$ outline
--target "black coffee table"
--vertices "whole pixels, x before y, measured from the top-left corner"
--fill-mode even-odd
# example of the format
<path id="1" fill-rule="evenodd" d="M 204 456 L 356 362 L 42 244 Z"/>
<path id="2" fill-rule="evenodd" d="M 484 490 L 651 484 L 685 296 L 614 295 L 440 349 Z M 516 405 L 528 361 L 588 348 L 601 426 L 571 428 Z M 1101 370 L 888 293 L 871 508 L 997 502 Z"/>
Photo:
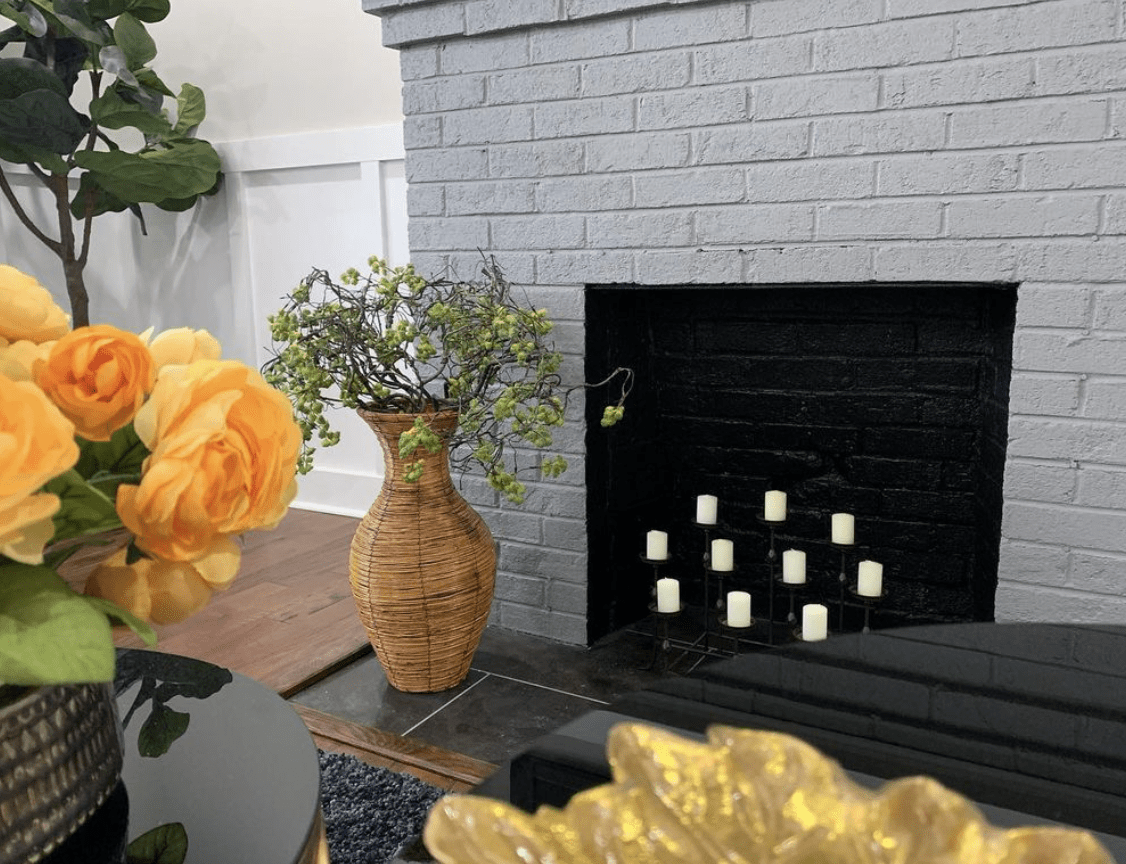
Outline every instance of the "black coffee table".
<path id="1" fill-rule="evenodd" d="M 188 851 L 183 864 L 214 864 L 218 862 L 309 864 L 328 861 L 319 801 L 320 776 L 316 747 L 304 724 L 288 704 L 268 688 L 240 674 L 200 661 L 159 652 L 119 650 L 115 692 L 124 727 L 125 755 L 122 781 L 108 802 L 66 844 L 46 859 L 49 863 L 118 861 L 123 844 L 157 827 L 179 822 L 187 835 Z"/>

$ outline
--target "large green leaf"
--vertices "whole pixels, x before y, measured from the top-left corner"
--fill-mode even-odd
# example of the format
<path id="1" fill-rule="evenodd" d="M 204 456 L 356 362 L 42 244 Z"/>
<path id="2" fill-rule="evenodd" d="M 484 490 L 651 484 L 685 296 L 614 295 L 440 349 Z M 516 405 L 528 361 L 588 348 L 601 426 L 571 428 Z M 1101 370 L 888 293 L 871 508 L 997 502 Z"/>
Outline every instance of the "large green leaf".
<path id="1" fill-rule="evenodd" d="M 141 22 L 128 11 L 120 15 L 115 22 L 113 29 L 115 41 L 125 54 L 130 71 L 142 68 L 156 56 L 157 52 L 155 43 Z"/>
<path id="2" fill-rule="evenodd" d="M 72 469 L 46 483 L 43 489 L 60 497 L 62 505 L 54 517 L 55 532 L 52 542 L 109 531 L 121 527 L 121 522 L 112 500 L 104 493 L 88 482 L 76 470 Z"/>
<path id="3" fill-rule="evenodd" d="M 164 19 L 170 12 L 170 0 L 89 0 L 88 7 L 91 15 L 104 20 L 112 19 L 125 12 L 129 12 L 142 22 L 149 23 L 154 23 Z"/>
<path id="4" fill-rule="evenodd" d="M 174 134 L 187 137 L 206 117 L 206 103 L 203 91 L 194 85 L 186 83 L 182 85 L 180 93 L 177 98 L 177 121 L 174 128 Z"/>
<path id="5" fill-rule="evenodd" d="M 0 138 L 0 160 L 11 162 L 17 164 L 37 163 L 50 173 L 60 175 L 67 175 L 68 167 L 59 155 L 47 150 L 29 145 L 15 145 Z"/>
<path id="6" fill-rule="evenodd" d="M 88 120 L 73 109 L 68 100 L 54 91 L 42 89 L 25 93 L 13 99 L 0 99 L 0 136 L 15 146 L 28 145 L 59 154 L 69 154 L 77 148 L 88 131 Z"/>
<path id="7" fill-rule="evenodd" d="M 83 476 L 88 478 L 111 498 L 115 498 L 116 486 L 106 487 L 105 478 L 110 475 L 121 477 L 140 474 L 144 460 L 148 457 L 149 451 L 137 435 L 132 422 L 114 432 L 108 441 L 90 441 L 79 438 L 80 454 L 75 469 Z"/>
<path id="8" fill-rule="evenodd" d="M 15 22 L 23 30 L 37 38 L 45 35 L 48 29 L 47 22 L 41 11 L 29 4 L 15 4 L 6 0 L 0 3 L 0 14 Z"/>
<path id="9" fill-rule="evenodd" d="M 114 674 L 115 653 L 109 622 L 105 616 L 68 587 L 64 580 L 50 568 L 12 563 L 0 566 L 0 682 L 30 685 L 112 681 Z"/>
<path id="10" fill-rule="evenodd" d="M 70 208 L 72 214 L 77 220 L 85 217 L 87 202 L 87 195 L 92 196 L 92 215 L 97 216 L 107 212 L 121 212 L 133 206 L 121 201 L 99 187 L 88 172 L 84 172 L 81 177 L 78 189 L 71 201 Z"/>
<path id="11" fill-rule="evenodd" d="M 89 596 L 84 596 L 85 601 L 111 619 L 116 619 L 135 633 L 149 647 L 155 647 L 158 640 L 154 629 L 148 623 L 106 599 Z"/>
<path id="12" fill-rule="evenodd" d="M 166 117 L 159 113 L 154 113 L 144 106 L 122 98 L 116 89 L 112 88 L 90 102 L 91 118 L 102 127 L 110 129 L 135 128 L 144 133 L 161 136 L 166 136 L 172 133 L 172 128 Z"/>
<path id="13" fill-rule="evenodd" d="M 75 155 L 76 164 L 92 173 L 98 185 L 124 202 L 155 203 L 170 198 L 183 198 L 205 192 L 215 184 L 220 168 L 218 155 L 209 143 L 195 139 L 172 141 L 167 149 L 147 151 L 140 153 L 81 151 Z"/>
<path id="14" fill-rule="evenodd" d="M 190 723 L 190 714 L 169 709 L 163 702 L 154 701 L 150 715 L 146 719 L 138 733 L 137 748 L 140 756 L 150 758 L 154 758 L 164 755 L 175 741 L 185 733 Z"/>
<path id="15" fill-rule="evenodd" d="M 111 42 L 111 32 L 104 22 L 98 22 L 91 18 L 85 0 L 30 0 L 44 13 L 50 23 L 53 18 L 57 26 L 54 28 L 58 36 L 72 36 L 99 48 Z"/>
<path id="16" fill-rule="evenodd" d="M 62 81 L 42 64 L 32 59 L 24 58 L 2 58 L 0 62 L 0 99 L 10 99 L 26 93 L 38 90 L 50 90 L 64 97 L 68 94 Z"/>
<path id="17" fill-rule="evenodd" d="M 174 92 L 159 78 L 153 70 L 149 68 L 136 70 L 135 76 L 140 85 L 150 91 L 158 93 L 164 96 L 171 97 L 175 96 Z"/>
<path id="18" fill-rule="evenodd" d="M 126 851 L 126 864 L 182 864 L 186 858 L 188 849 L 188 836 L 183 823 L 168 823 L 152 829 L 130 842 Z"/>

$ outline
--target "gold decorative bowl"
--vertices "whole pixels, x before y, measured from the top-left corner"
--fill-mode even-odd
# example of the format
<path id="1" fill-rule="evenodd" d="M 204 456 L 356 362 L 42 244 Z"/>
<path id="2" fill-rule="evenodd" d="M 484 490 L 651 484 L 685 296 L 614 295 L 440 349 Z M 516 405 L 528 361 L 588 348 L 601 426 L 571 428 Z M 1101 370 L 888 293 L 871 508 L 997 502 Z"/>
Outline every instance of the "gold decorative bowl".
<path id="1" fill-rule="evenodd" d="M 446 796 L 432 809 L 423 836 L 428 849 L 443 864 L 731 864 L 1114 864 L 1113 859 L 1089 832 L 1060 827 L 997 828 L 989 825 L 974 804 L 930 778 L 915 777 L 891 781 L 875 792 L 856 785 L 837 763 L 798 739 L 784 734 L 716 726 L 709 729 L 706 743 L 642 724 L 621 724 L 612 730 L 607 744 L 613 782 L 576 794 L 563 810 L 542 806 L 533 816 L 502 802 L 468 796 Z"/>

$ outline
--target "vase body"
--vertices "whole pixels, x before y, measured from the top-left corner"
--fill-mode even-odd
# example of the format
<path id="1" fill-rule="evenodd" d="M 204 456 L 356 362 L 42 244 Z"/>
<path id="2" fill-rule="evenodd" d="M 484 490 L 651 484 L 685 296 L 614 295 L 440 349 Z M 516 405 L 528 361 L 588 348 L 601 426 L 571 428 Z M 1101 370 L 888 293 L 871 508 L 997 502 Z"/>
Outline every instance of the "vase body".
<path id="1" fill-rule="evenodd" d="M 108 798 L 120 779 L 123 757 L 123 738 L 111 684 L 76 684 L 34 688 L 0 708 L 0 862 L 37 862 L 65 841 Z"/>
<path id="2" fill-rule="evenodd" d="M 420 448 L 406 460 L 399 456 L 399 436 L 413 426 L 415 415 L 359 411 L 359 415 L 375 431 L 384 455 L 385 477 L 381 492 L 358 527 L 350 549 L 350 581 L 360 617 L 391 686 L 406 692 L 435 692 L 455 686 L 465 678 L 487 620 L 493 596 L 496 565 L 495 543 L 483 519 L 460 495 L 451 481 L 446 441 L 457 425 L 456 411 L 427 415 L 428 424 L 444 441 L 440 451 L 432 454 Z M 407 466 L 420 458 L 425 463 L 420 479 L 410 483 L 404 477 Z"/>

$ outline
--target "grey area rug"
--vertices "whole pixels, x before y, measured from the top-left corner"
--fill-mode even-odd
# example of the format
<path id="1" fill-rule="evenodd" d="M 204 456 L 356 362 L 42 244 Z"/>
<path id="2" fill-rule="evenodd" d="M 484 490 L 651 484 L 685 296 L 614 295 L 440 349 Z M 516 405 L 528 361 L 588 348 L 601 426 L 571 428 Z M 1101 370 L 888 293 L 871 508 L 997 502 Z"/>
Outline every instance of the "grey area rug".
<path id="1" fill-rule="evenodd" d="M 369 765 L 351 756 L 320 751 L 322 805 L 331 864 L 390 864 L 400 849 L 421 846 L 417 841 L 430 808 L 445 792 L 412 776 Z"/>

